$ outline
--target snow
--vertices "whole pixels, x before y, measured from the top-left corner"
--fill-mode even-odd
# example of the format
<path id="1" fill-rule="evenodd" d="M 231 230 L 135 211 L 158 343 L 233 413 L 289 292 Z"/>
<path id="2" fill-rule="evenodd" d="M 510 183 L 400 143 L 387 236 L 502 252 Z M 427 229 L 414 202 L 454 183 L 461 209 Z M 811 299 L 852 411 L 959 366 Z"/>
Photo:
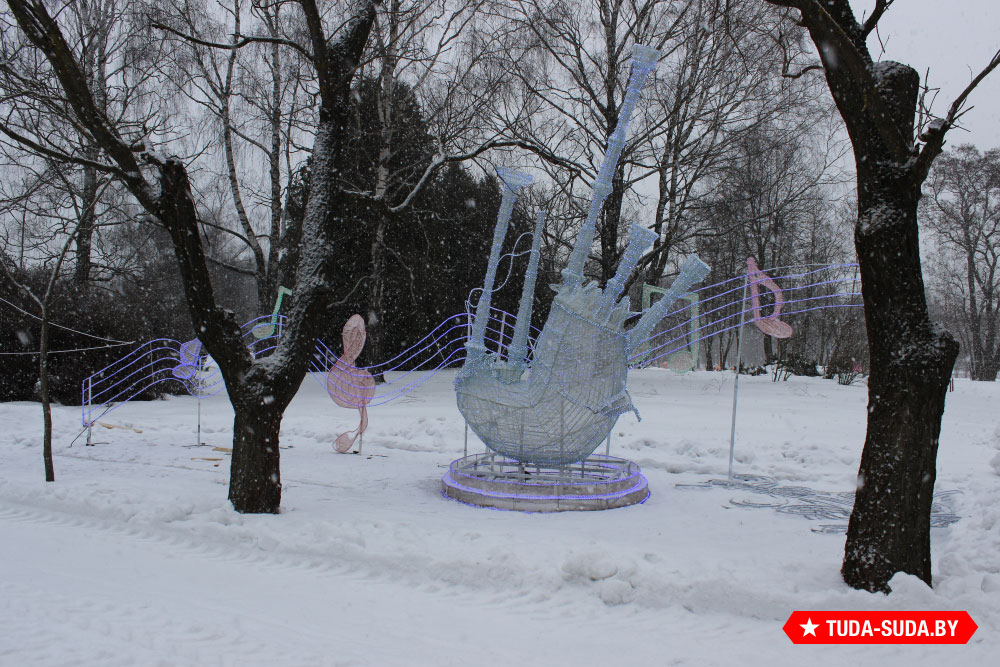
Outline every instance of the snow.
<path id="1" fill-rule="evenodd" d="M 896 575 L 890 597 L 853 591 L 839 577 L 845 536 L 812 531 L 820 522 L 767 509 L 739 507 L 734 489 L 690 487 L 727 474 L 733 375 L 648 369 L 630 374 L 630 392 L 645 419 L 622 416 L 613 433 L 611 453 L 637 461 L 649 479 L 652 496 L 644 505 L 604 512 L 534 515 L 472 508 L 441 497 L 440 480 L 449 462 L 462 454 L 463 425 L 455 405 L 452 372 L 441 373 L 408 397 L 371 410 L 361 455 L 337 455 L 330 444 L 356 420 L 356 412 L 335 407 L 319 384 L 308 377 L 286 413 L 281 432 L 283 497 L 280 516 L 235 514 L 227 500 L 229 452 L 232 414 L 224 395 L 203 399 L 201 446 L 195 442 L 197 405 L 189 396 L 126 405 L 101 421 L 121 428 L 94 427 L 95 447 L 68 444 L 79 431 L 79 408 L 54 408 L 55 484 L 43 482 L 38 404 L 0 403 L 0 627 L 0 665 L 697 665 L 992 664 L 1000 644 L 1000 450 L 999 385 L 958 380 L 948 396 L 939 456 L 937 491 L 960 490 L 950 501 L 960 522 L 932 530 L 935 589 L 910 576 Z M 764 376 L 741 378 L 735 470 L 824 491 L 853 490 L 865 429 L 867 389 L 808 377 L 775 384 Z M 979 628 L 968 646 L 794 646 L 780 629 L 795 609 L 948 609 L 969 611 Z M 470 452 L 482 446 L 470 435 Z"/>

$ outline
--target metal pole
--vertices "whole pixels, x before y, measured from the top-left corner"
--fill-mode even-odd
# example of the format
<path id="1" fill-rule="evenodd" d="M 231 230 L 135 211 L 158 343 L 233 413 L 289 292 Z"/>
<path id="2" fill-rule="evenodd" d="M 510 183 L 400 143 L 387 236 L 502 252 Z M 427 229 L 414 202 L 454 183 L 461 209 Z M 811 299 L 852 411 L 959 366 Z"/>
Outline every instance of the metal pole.
<path id="1" fill-rule="evenodd" d="M 199 397 L 197 400 L 198 411 L 197 409 L 197 434 L 196 445 L 199 446 L 201 445 L 200 435 L 201 429 L 201 400 Z"/>
<path id="2" fill-rule="evenodd" d="M 609 456 L 610 454 L 611 435 L 611 431 L 609 431 L 606 441 L 606 447 L 605 456 Z"/>
<path id="3" fill-rule="evenodd" d="M 92 428 L 93 420 L 88 419 L 87 432 L 87 439 L 86 446 L 92 446 Z M 91 412 L 93 411 L 92 398 L 92 378 L 88 378 L 88 393 L 87 398 L 88 404 L 91 408 Z"/>
<path id="4" fill-rule="evenodd" d="M 463 457 L 468 457 L 468 423 L 469 422 L 465 421 L 464 438 L 464 442 Z"/>
<path id="5" fill-rule="evenodd" d="M 749 272 L 745 281 L 741 305 L 740 322 L 737 346 L 737 361 L 735 374 L 731 429 L 731 437 L 728 476 L 728 481 L 732 482 L 733 476 L 736 418 L 738 398 L 738 390 L 740 373 L 743 332 L 746 308 L 746 297 L 749 280 Z"/>
<path id="6" fill-rule="evenodd" d="M 509 350 L 508 346 L 504 344 L 505 339 L 506 319 L 507 314 L 504 310 L 501 317 L 499 340 L 497 348 L 497 359 L 501 360 L 508 356 Z"/>

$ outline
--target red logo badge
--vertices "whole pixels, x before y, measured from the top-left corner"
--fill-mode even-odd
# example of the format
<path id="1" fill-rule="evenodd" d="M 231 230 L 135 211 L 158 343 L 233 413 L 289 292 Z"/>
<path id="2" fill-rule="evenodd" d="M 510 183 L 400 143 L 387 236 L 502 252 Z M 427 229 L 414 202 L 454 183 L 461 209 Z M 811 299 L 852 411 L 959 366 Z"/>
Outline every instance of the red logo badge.
<path id="1" fill-rule="evenodd" d="M 794 611 L 782 629 L 794 644 L 966 644 L 978 627 L 966 611 Z"/>

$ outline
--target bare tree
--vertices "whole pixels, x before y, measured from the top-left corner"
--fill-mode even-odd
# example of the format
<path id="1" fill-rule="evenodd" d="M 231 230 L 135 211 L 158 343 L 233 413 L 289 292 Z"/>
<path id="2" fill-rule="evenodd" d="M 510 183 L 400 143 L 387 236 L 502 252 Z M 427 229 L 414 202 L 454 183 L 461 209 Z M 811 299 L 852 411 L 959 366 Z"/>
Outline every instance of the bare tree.
<path id="1" fill-rule="evenodd" d="M 88 134 L 103 149 L 99 163 L 47 149 L 54 156 L 69 162 L 86 162 L 122 181 L 136 200 L 167 229 L 171 237 L 195 331 L 219 365 L 235 412 L 233 452 L 229 496 L 236 510 L 243 512 L 277 512 L 280 505 L 279 431 L 283 412 L 299 387 L 327 308 L 336 296 L 329 287 L 336 264 L 337 237 L 344 232 L 342 193 L 336 182 L 336 173 L 344 158 L 343 136 L 351 84 L 375 17 L 375 1 L 358 2 L 331 35 L 318 5 L 310 0 L 297 2 L 306 43 L 266 36 L 251 36 L 224 48 L 239 48 L 245 44 L 276 41 L 307 56 L 315 70 L 319 110 L 312 159 L 313 178 L 303 221 L 303 236 L 306 240 L 296 272 L 296 292 L 292 300 L 287 326 L 273 356 L 255 360 L 246 346 L 234 314 L 217 306 L 198 223 L 199 217 L 186 166 L 179 158 L 159 155 L 149 137 L 138 137 L 122 131 L 97 106 L 80 68 L 80 59 L 67 42 L 57 18 L 51 16 L 42 1 L 10 0 L 9 5 L 19 27 L 51 68 L 47 83 L 63 93 L 80 130 Z M 23 138 L 39 146 L 37 139 Z"/>
<path id="2" fill-rule="evenodd" d="M 782 60 L 782 51 L 763 26 L 777 24 L 778 12 L 755 2 L 736 0 L 643 1 L 601 0 L 554 2 L 539 0 L 509 0 L 504 3 L 503 26 L 510 32 L 508 53 L 502 56 L 513 79 L 496 111 L 495 122 L 509 138 L 519 140 L 542 157 L 544 167 L 562 195 L 561 205 L 547 219 L 560 225 L 581 219 L 608 137 L 617 125 L 627 82 L 631 44 L 641 43 L 661 50 L 660 62 L 631 121 L 629 135 L 598 223 L 598 244 L 588 271 L 601 282 L 616 271 L 628 219 L 635 219 L 648 202 L 653 215 L 645 223 L 660 236 L 626 287 L 638 279 L 655 283 L 673 267 L 669 259 L 677 249 L 689 247 L 698 230 L 691 214 L 707 191 L 706 180 L 718 172 L 734 143 L 746 131 L 806 105 L 816 87 L 802 79 L 775 79 L 769 74 Z"/>
<path id="3" fill-rule="evenodd" d="M 357 130 L 374 120 L 373 136 L 364 139 L 372 143 L 370 178 L 347 184 L 365 204 L 371 226 L 371 264 L 368 282 L 368 344 L 373 359 L 384 359 L 387 272 L 390 262 L 402 263 L 402 249 L 396 239 L 400 217 L 443 164 L 467 161 L 503 144 L 496 135 L 483 131 L 480 119 L 496 84 L 481 72 L 481 62 L 495 46 L 496 38 L 476 30 L 485 1 L 481 0 L 456 4 L 445 0 L 389 1 L 380 7 L 369 50 L 361 75 L 373 81 L 374 119 L 356 119 Z M 413 107 L 419 108 L 426 128 L 424 132 L 413 132 Z M 406 275 L 413 276 L 415 272 L 404 266 Z"/>
<path id="4" fill-rule="evenodd" d="M 74 242 L 79 240 L 81 226 L 91 224 L 89 234 L 95 229 L 92 210 L 82 215 L 50 195 L 52 191 L 36 180 L 28 179 L 22 197 L 4 201 L 0 211 L 7 217 L 18 214 L 24 223 L 28 217 L 35 221 L 31 234 L 26 234 L 23 229 L 18 239 L 12 239 L 5 233 L 0 241 L 0 275 L 37 306 L 40 325 L 38 352 L 39 391 L 43 415 L 43 458 L 46 482 L 55 481 L 52 451 L 52 422 L 49 361 L 50 318 L 53 307 L 59 296 L 59 285 L 64 263 Z M 43 269 L 44 283 L 40 289 L 33 289 L 26 277 L 28 272 L 23 262 L 18 267 L 10 259 L 12 247 L 17 247 L 22 257 L 27 249 L 33 265 Z M 45 173 L 66 169 L 66 165 L 49 163 Z M 95 206 L 101 191 L 94 191 L 90 201 Z M 54 179 L 59 183 L 55 193 L 60 193 L 65 179 Z"/>
<path id="5" fill-rule="evenodd" d="M 128 215 L 123 206 L 121 187 L 111 183 L 109 177 L 94 167 L 101 149 L 76 126 L 66 110 L 61 94 L 48 85 L 43 63 L 27 56 L 28 43 L 17 34 L 8 13 L 0 21 L 3 36 L 0 60 L 0 84 L 4 92 L 4 115 L 0 127 L 0 149 L 13 170 L 34 172 L 28 178 L 35 188 L 46 188 L 67 205 L 79 219 L 70 259 L 76 286 L 85 288 L 93 281 L 108 281 L 116 259 L 107 255 L 95 235 L 100 231 L 99 219 L 114 216 L 120 222 Z M 129 5 L 118 0 L 82 0 L 67 4 L 62 14 L 71 48 L 79 55 L 81 72 L 94 94 L 95 107 L 119 126 L 132 131 L 142 127 L 148 134 L 157 131 L 156 114 L 148 100 L 150 78 L 144 65 L 158 56 L 156 46 L 138 50 L 135 43 L 136 21 Z M 12 178 L 1 185 L 5 201 L 12 202 L 22 196 L 21 183 Z M 46 148 L 83 158 L 78 163 L 56 167 Z M 18 138 L 37 138 L 36 147 Z"/>
<path id="6" fill-rule="evenodd" d="M 771 76 L 775 64 L 803 50 L 794 33 L 773 39 L 773 32 L 784 26 L 778 13 L 758 2 L 735 2 L 731 1 L 687 2 L 687 15 L 671 55 L 663 60 L 652 94 L 652 113 L 663 113 L 663 125 L 650 138 L 656 182 L 656 203 L 651 227 L 660 237 L 644 260 L 643 280 L 653 284 L 661 280 L 670 265 L 669 258 L 676 249 L 684 249 L 702 232 L 697 225 L 697 210 L 705 205 L 721 173 L 730 172 L 731 159 L 764 131 L 779 131 L 794 143 L 801 143 L 806 129 L 821 123 L 827 103 L 809 78 Z"/>
<path id="7" fill-rule="evenodd" d="M 399 219 L 443 165 L 471 159 L 502 143 L 476 120 L 486 108 L 493 86 L 478 64 L 497 39 L 475 28 L 485 1 L 455 3 L 444 0 L 395 1 L 378 4 L 371 38 L 357 65 L 358 83 L 354 85 L 351 122 L 344 127 L 352 142 L 364 144 L 364 165 L 339 171 L 340 187 L 350 198 L 365 236 L 370 236 L 370 267 L 362 278 L 369 317 L 367 354 L 381 359 L 387 273 L 391 264 L 401 263 Z M 283 211 L 291 179 L 299 173 L 305 156 L 299 146 L 314 134 L 314 110 L 306 102 L 311 85 L 302 54 L 294 51 L 283 56 L 280 41 L 294 39 L 297 28 L 286 5 L 252 2 L 249 13 L 243 0 L 233 0 L 223 8 L 224 21 L 208 21 L 201 3 L 185 1 L 177 13 L 159 12 L 155 26 L 189 46 L 192 60 L 168 66 L 179 66 L 191 83 L 182 89 L 190 99 L 205 106 L 218 127 L 225 175 L 239 227 L 230 231 L 241 249 L 252 256 L 250 271 L 230 261 L 228 267 L 255 276 L 260 304 L 269 306 L 279 279 L 288 287 L 294 278 L 287 259 L 295 257 L 296 219 Z M 268 166 L 266 179 L 253 166 L 254 156 L 263 156 Z M 257 34 L 267 36 L 266 42 L 231 49 Z M 270 214 L 270 225 L 259 222 L 263 215 L 254 213 L 255 203 Z M 415 134 L 412 108 L 419 108 L 422 126 Z M 271 190 L 263 192 L 253 187 L 254 180 L 268 180 Z M 230 34 L 229 44 L 210 35 Z M 266 129 L 258 137 L 253 128 Z M 422 145 L 413 145 L 416 134 Z"/>
<path id="8" fill-rule="evenodd" d="M 957 124 L 969 94 L 1000 62 L 1000 51 L 955 100 L 943 118 L 927 118 L 924 127 L 915 127 L 921 78 L 911 67 L 890 61 L 873 62 L 866 43 L 892 0 L 876 0 L 871 16 L 859 23 L 848 0 L 767 0 L 772 4 L 796 9 L 816 46 L 826 79 L 854 147 L 858 190 L 858 215 L 854 236 L 860 269 L 871 366 L 867 436 L 861 461 L 854 507 L 849 524 L 842 575 L 850 586 L 871 591 L 889 592 L 889 581 L 896 572 L 906 572 L 931 584 L 930 515 L 936 472 L 936 457 L 947 385 L 959 347 L 953 336 L 934 327 L 928 313 L 920 261 L 917 228 L 917 208 L 922 185 L 935 158 L 940 154 L 947 132 Z"/>
<path id="9" fill-rule="evenodd" d="M 210 171 L 217 171 L 228 191 L 229 206 L 221 206 L 239 223 L 234 227 L 221 223 L 219 230 L 228 233 L 232 242 L 207 253 L 209 261 L 255 279 L 258 310 L 267 310 L 273 302 L 280 280 L 290 280 L 291 274 L 282 276 L 280 256 L 298 230 L 288 230 L 283 205 L 289 184 L 309 152 L 303 146 L 311 139 L 315 121 L 308 58 L 281 43 L 296 31 L 286 3 L 264 3 L 233 0 L 210 12 L 210 5 L 196 0 L 186 0 L 167 7 L 152 7 L 147 10 L 154 18 L 152 25 L 187 56 L 171 58 L 157 66 L 166 77 L 181 81 L 176 90 L 205 112 L 211 131 L 204 134 L 199 152 L 207 157 L 202 161 Z M 229 35 L 229 43 L 210 41 L 218 35 Z M 239 261 L 248 252 L 251 261 Z M 268 39 L 255 41 L 257 33 Z"/>
<path id="10" fill-rule="evenodd" d="M 928 182 L 929 199 L 925 199 L 923 219 L 937 245 L 936 259 L 931 268 L 940 297 L 955 305 L 957 332 L 970 359 L 970 377 L 974 380 L 994 381 L 1000 368 L 1000 148 L 981 153 L 973 145 L 962 145 L 953 151 L 942 154 L 933 167 Z"/>

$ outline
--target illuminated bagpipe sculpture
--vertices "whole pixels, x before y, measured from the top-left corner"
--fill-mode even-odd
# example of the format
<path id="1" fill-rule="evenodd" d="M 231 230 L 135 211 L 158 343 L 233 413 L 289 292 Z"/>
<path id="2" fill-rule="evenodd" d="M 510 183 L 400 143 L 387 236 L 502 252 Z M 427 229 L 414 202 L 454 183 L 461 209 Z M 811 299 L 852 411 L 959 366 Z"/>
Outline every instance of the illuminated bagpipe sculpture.
<path id="1" fill-rule="evenodd" d="M 529 361 L 525 356 L 525 345 L 537 268 L 537 251 L 533 252 L 526 275 L 508 359 L 488 352 L 484 341 L 498 258 L 518 189 L 531 181 L 527 176 L 508 170 L 498 170 L 505 187 L 482 294 L 478 303 L 464 363 L 455 380 L 458 408 L 470 427 L 492 451 L 523 464 L 562 466 L 586 460 L 607 436 L 620 415 L 634 409 L 625 385 L 631 351 L 646 338 L 674 301 L 706 276 L 710 268 L 695 257 L 688 257 L 669 292 L 647 311 L 630 331 L 623 328 L 630 314 L 627 297 L 620 300 L 625 282 L 646 249 L 658 238 L 654 232 L 633 224 L 628 245 L 615 275 L 604 289 L 583 281 L 583 266 L 593 242 L 597 218 L 609 192 L 630 119 L 647 75 L 655 66 L 659 54 L 655 49 L 636 45 L 632 73 L 617 127 L 609 139 L 607 152 L 595 182 L 588 215 L 578 235 L 549 314 Z M 541 231 L 536 229 L 536 246 Z"/>

